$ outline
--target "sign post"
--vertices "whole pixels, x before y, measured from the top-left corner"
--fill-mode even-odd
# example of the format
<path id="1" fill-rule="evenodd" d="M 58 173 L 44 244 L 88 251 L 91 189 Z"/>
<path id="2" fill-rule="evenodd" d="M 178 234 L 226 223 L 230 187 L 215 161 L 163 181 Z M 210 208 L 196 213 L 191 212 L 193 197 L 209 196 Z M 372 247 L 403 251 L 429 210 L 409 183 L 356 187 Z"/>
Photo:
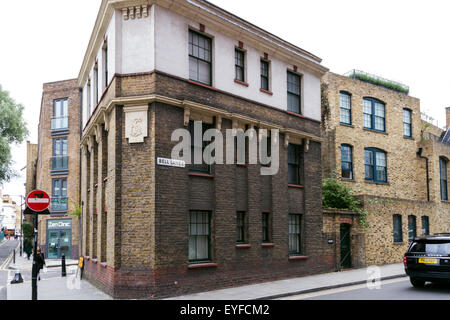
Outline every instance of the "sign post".
<path id="1" fill-rule="evenodd" d="M 41 190 L 34 190 L 28 195 L 26 199 L 26 203 L 28 207 L 34 214 L 34 250 L 33 254 L 32 277 L 32 300 L 37 300 L 37 280 L 39 269 L 37 262 L 38 223 L 38 213 L 47 210 L 50 204 L 50 199 L 49 195 L 45 192 Z"/>

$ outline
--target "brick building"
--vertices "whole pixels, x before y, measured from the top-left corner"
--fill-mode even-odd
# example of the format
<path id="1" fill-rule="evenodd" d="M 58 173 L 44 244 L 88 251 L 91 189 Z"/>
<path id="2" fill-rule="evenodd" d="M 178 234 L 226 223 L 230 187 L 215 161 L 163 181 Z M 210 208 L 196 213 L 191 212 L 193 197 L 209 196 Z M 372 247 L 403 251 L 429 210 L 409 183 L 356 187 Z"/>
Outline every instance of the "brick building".
<path id="1" fill-rule="evenodd" d="M 334 253 L 327 241 L 330 235 L 322 234 L 321 186 L 320 78 L 327 71 L 317 57 L 205 1 L 200 0 L 106 1 L 102 3 L 78 79 L 78 86 L 82 88 L 81 199 L 83 205 L 81 250 L 85 258 L 85 273 L 87 278 L 113 296 L 124 298 L 155 298 L 334 270 Z M 173 167 L 161 165 L 157 159 L 171 159 L 171 150 L 178 144 L 170 139 L 175 129 L 189 128 L 194 121 L 202 121 L 205 127 L 214 127 L 225 134 L 225 129 L 278 129 L 280 167 L 277 175 L 261 176 L 260 165 L 225 165 Z"/>
<path id="2" fill-rule="evenodd" d="M 43 91 L 38 132 L 38 144 L 36 153 L 33 146 L 29 144 L 27 154 L 27 177 L 26 188 L 27 194 L 34 189 L 40 189 L 46 191 L 51 196 L 50 216 L 43 215 L 39 217 L 38 234 L 38 244 L 43 250 L 47 258 L 52 259 L 61 258 L 63 253 L 68 258 L 79 258 L 79 220 L 68 214 L 79 204 L 80 176 L 80 103 L 81 95 L 75 79 L 43 84 Z M 28 217 L 28 222 L 34 220 Z"/>
<path id="3" fill-rule="evenodd" d="M 357 71 L 345 76 L 329 72 L 322 78 L 324 94 L 328 101 L 323 108 L 323 137 L 322 152 L 323 176 L 329 176 L 335 169 L 340 179 L 348 186 L 352 187 L 361 199 L 364 207 L 368 212 L 367 220 L 369 227 L 364 229 L 359 225 L 357 216 L 344 218 L 340 224 L 331 223 L 332 217 L 325 214 L 325 232 L 343 232 L 338 229 L 346 224 L 349 228 L 352 242 L 350 253 L 352 260 L 351 266 L 363 266 L 375 264 L 396 263 L 400 261 L 409 244 L 409 239 L 416 235 L 449 232 L 449 210 L 448 203 L 440 199 L 439 159 L 448 159 L 450 148 L 442 142 L 443 131 L 437 128 L 432 127 L 421 119 L 420 104 L 419 99 L 409 96 L 407 86 Z M 339 244 L 337 254 L 343 259 L 344 254 L 339 252 Z M 377 81 L 381 85 L 372 84 Z"/>

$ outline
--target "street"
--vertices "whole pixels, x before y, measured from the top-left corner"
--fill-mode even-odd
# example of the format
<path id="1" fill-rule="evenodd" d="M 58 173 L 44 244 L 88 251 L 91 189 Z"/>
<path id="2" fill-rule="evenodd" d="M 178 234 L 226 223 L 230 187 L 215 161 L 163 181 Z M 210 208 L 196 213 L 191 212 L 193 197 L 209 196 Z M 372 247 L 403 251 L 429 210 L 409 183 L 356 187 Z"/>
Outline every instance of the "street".
<path id="1" fill-rule="evenodd" d="M 387 280 L 380 283 L 380 289 L 368 289 L 366 284 L 359 285 L 329 290 L 298 295 L 277 299 L 280 300 L 450 300 L 450 284 L 435 284 L 427 283 L 425 287 L 421 289 L 415 288 L 410 284 L 409 278 L 398 278 L 400 279 Z"/>

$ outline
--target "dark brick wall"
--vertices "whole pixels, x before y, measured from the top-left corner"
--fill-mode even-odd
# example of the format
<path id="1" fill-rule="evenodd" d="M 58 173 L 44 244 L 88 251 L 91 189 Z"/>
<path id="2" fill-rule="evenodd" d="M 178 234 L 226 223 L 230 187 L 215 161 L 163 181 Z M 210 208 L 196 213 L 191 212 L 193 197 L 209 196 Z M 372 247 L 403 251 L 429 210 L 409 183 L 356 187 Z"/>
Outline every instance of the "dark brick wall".
<path id="1" fill-rule="evenodd" d="M 287 149 L 283 145 L 284 135 L 280 136 L 280 169 L 277 175 L 268 177 L 260 176 L 260 165 L 213 165 L 211 177 L 190 176 L 188 168 L 154 166 L 153 151 L 156 157 L 171 158 L 171 150 L 178 142 L 171 142 L 171 134 L 176 129 L 183 128 L 184 109 L 160 103 L 154 103 L 149 106 L 149 127 L 155 117 L 155 145 L 152 151 L 151 135 L 141 144 L 129 144 L 124 134 L 124 117 L 120 107 L 116 107 L 112 119 L 116 133 L 109 131 L 109 137 L 115 134 L 115 176 L 108 176 L 108 185 L 114 178 L 115 190 L 114 214 L 115 218 L 115 268 L 105 267 L 89 262 L 86 267 L 87 277 L 114 296 L 124 298 L 158 298 L 253 283 L 307 275 L 334 270 L 334 253 L 327 245 L 327 238 L 322 232 L 321 189 L 321 143 L 310 142 L 309 152 L 303 152 L 302 175 L 302 188 L 288 188 Z M 292 116 L 282 111 L 253 103 L 249 101 L 160 74 L 153 73 L 126 80 L 135 85 L 130 95 L 143 95 L 152 93 L 152 87 L 159 94 L 180 99 L 186 99 L 245 115 L 289 128 L 297 129 L 320 135 L 320 123 L 299 117 Z M 189 269 L 188 246 L 189 240 L 189 210 L 207 210 L 211 212 L 211 260 L 218 266 L 207 268 Z M 290 213 L 302 214 L 304 260 L 289 260 L 288 249 L 288 217 Z M 236 248 L 236 211 L 246 211 L 248 218 L 248 248 Z M 262 212 L 269 212 L 271 217 L 273 247 L 262 247 Z M 155 212 L 150 211 L 152 186 L 155 192 Z M 232 127 L 230 119 L 223 119 L 222 132 Z M 129 95 L 125 86 L 118 85 L 123 96 Z M 152 162 L 155 178 L 152 182 Z M 108 160 L 108 169 L 112 169 Z M 111 231 L 108 226 L 108 237 Z"/>

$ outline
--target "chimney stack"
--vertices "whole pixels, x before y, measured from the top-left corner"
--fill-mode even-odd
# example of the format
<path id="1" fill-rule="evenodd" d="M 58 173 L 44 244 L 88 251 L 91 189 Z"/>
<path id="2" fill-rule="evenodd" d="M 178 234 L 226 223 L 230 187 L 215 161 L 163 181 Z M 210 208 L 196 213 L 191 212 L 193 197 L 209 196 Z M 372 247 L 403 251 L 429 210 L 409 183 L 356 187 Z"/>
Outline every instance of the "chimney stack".
<path id="1" fill-rule="evenodd" d="M 449 130 L 450 128 L 450 107 L 447 107 L 446 110 L 446 130 Z"/>

